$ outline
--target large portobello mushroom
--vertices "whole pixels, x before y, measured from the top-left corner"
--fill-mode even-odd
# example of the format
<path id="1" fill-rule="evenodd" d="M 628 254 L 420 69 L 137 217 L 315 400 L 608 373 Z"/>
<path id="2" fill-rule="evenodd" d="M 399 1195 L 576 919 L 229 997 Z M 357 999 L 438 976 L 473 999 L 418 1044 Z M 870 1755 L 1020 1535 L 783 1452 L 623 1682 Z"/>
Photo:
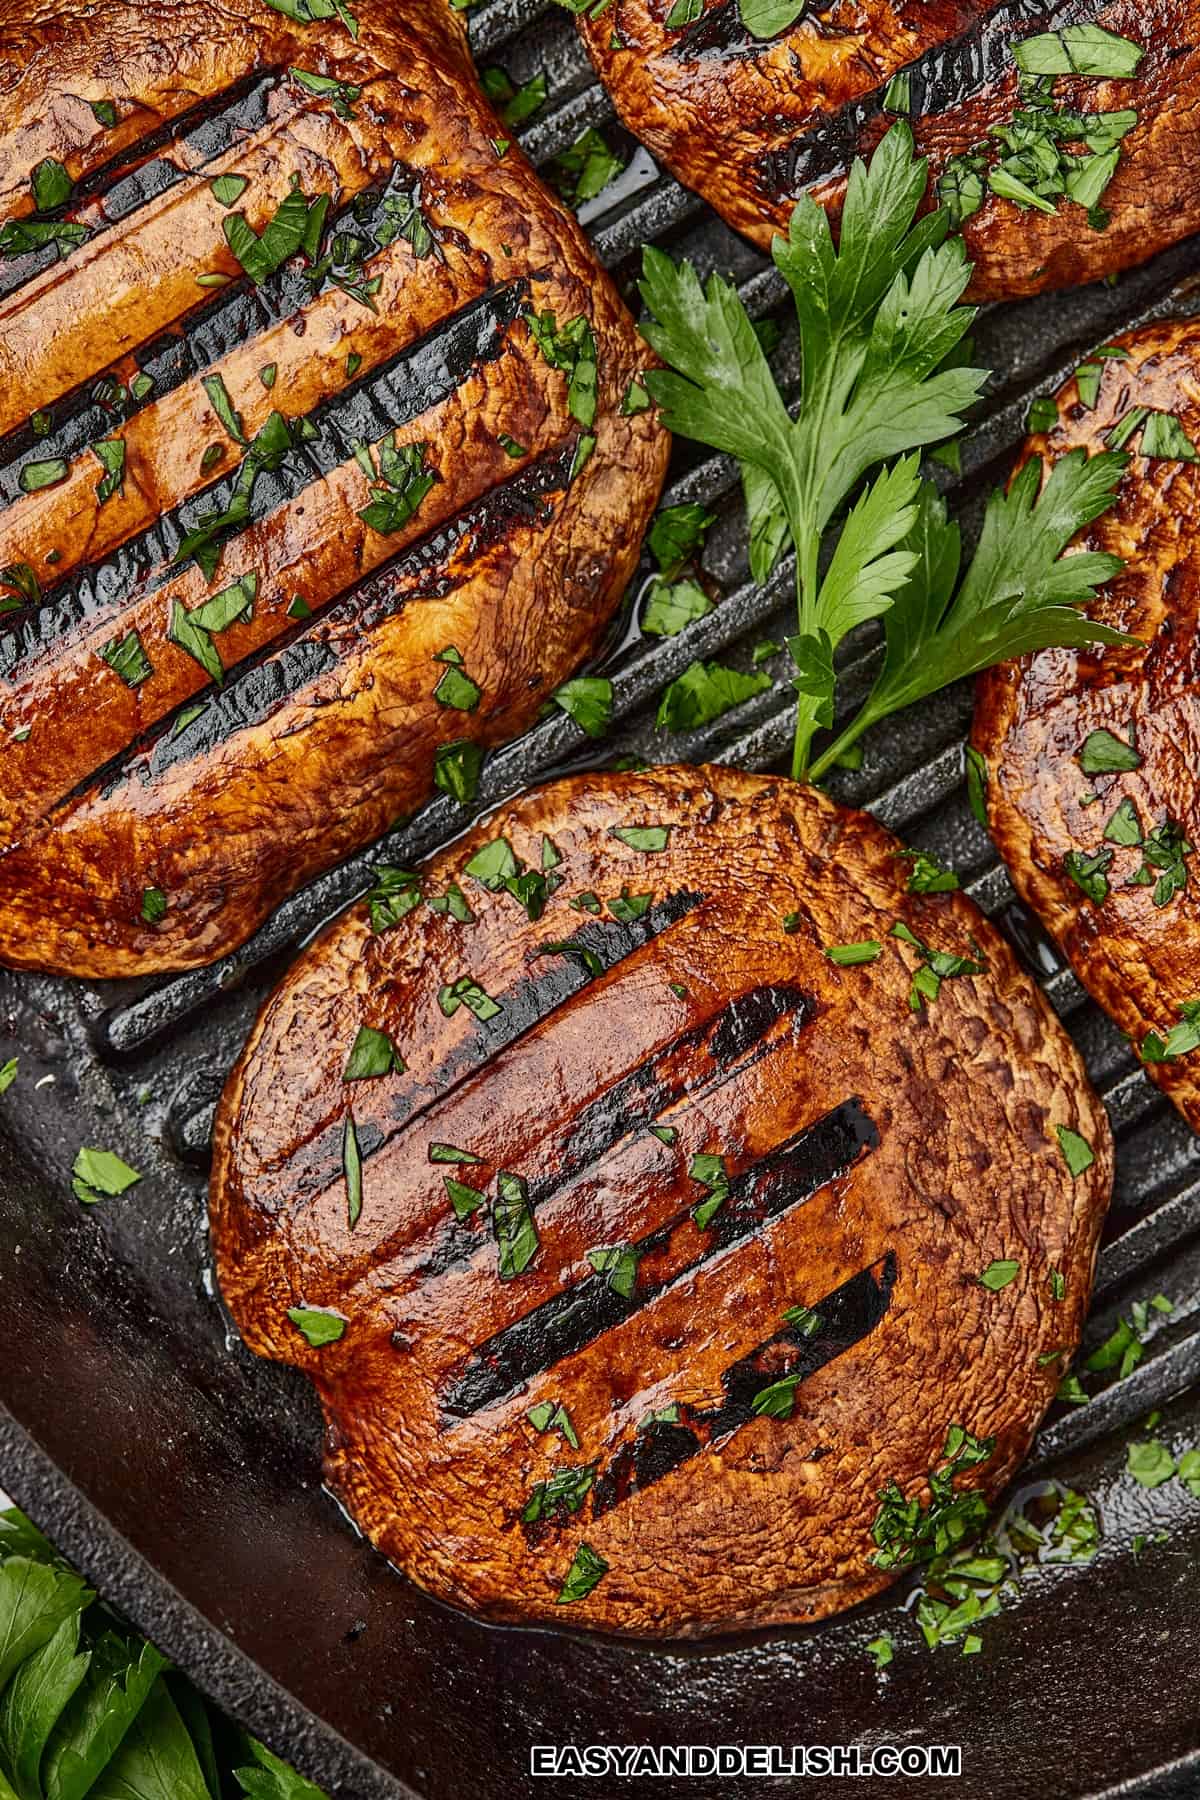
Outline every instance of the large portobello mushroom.
<path id="1" fill-rule="evenodd" d="M 1118 338 L 1082 366 L 1057 397 L 1055 422 L 1026 447 L 1052 463 L 1076 446 L 1125 448 L 1131 459 L 1112 509 L 1081 534 L 1080 546 L 1125 557 L 1126 569 L 1103 589 L 1089 614 L 1135 640 L 1132 644 L 1046 650 L 990 670 L 980 682 L 973 737 L 987 768 L 987 820 L 1018 892 L 1057 940 L 1083 984 L 1129 1037 L 1151 1074 L 1195 1130 L 1200 1130 L 1200 710 L 1200 573 L 1195 530 L 1200 513 L 1200 320 L 1158 324 Z"/>
<path id="2" fill-rule="evenodd" d="M 460 16 L 442 5 L 399 9 L 364 0 L 308 24 L 258 0 L 162 8 L 121 0 L 83 9 L 0 0 L 0 961 L 97 977 L 196 966 L 234 948 L 296 885 L 373 838 L 429 795 L 440 749 L 444 782 L 465 781 L 477 746 L 514 736 L 597 641 L 633 570 L 669 443 L 651 410 L 621 410 L 647 352 L 577 227 L 499 130 L 474 81 Z"/>
<path id="3" fill-rule="evenodd" d="M 815 789 L 718 768 L 568 779 L 515 801 L 414 875 L 395 871 L 306 951 L 264 1007 L 218 1111 L 211 1219 L 221 1290 L 251 1348 L 309 1372 L 328 1413 L 330 1482 L 375 1544 L 435 1595 L 501 1620 L 556 1620 L 651 1637 L 819 1618 L 879 1590 L 918 1548 L 906 1501 L 930 1507 L 929 1470 L 964 1526 L 1016 1471 L 1082 1327 L 1113 1164 L 1108 1125 L 1069 1040 L 1005 943 L 962 894 L 912 894 L 898 842 L 865 815 L 839 809 Z"/>

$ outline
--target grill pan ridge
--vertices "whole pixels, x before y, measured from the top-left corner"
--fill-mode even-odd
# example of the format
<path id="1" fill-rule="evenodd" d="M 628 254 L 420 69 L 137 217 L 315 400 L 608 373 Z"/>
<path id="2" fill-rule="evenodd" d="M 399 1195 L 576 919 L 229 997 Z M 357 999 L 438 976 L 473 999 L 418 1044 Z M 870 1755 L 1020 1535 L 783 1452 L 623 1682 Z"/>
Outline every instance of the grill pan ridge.
<path id="1" fill-rule="evenodd" d="M 249 1356 L 213 1296 L 205 1223 L 205 1168 L 213 1105 L 261 1000 L 297 948 L 366 885 L 373 860 L 408 865 L 463 830 L 464 812 L 442 797 L 380 843 L 296 893 L 225 962 L 177 977 L 103 984 L 0 973 L 0 1061 L 19 1053 L 22 1077 L 5 1097 L 0 1129 L 0 1467 L 6 1484 L 103 1592 L 242 1720 L 344 1800 L 575 1793 L 579 1785 L 527 1777 L 531 1742 L 961 1742 L 963 1800 L 1100 1799 L 1189 1800 L 1198 1794 L 1194 1573 L 1200 1559 L 1200 1507 L 1175 1483 L 1151 1493 L 1120 1479 L 1126 1439 L 1155 1408 L 1173 1448 L 1200 1441 L 1200 1146 L 1016 900 L 1007 874 L 967 807 L 960 766 L 972 695 L 963 685 L 875 730 L 859 772 L 838 771 L 829 789 L 958 869 L 970 894 L 1012 939 L 1082 1051 L 1118 1137 L 1117 1181 L 1084 1351 L 1102 1341 L 1134 1300 L 1165 1292 L 1175 1310 L 1152 1316 L 1142 1365 L 1080 1408 L 1056 1408 L 1038 1436 L 1026 1479 L 1060 1478 L 1096 1500 L 1106 1533 L 1095 1564 L 1041 1569 L 987 1626 L 983 1656 L 928 1653 L 903 1632 L 888 1677 L 877 1678 L 862 1647 L 882 1629 L 896 1629 L 903 1589 L 815 1629 L 753 1634 L 696 1648 L 635 1646 L 568 1632 L 485 1626 L 426 1599 L 370 1550 L 321 1490 L 319 1409 L 303 1378 Z M 479 808 L 554 774 L 633 756 L 785 769 L 792 695 L 785 681 L 704 730 L 669 737 L 653 729 L 656 694 L 694 658 L 718 655 L 746 667 L 754 644 L 790 630 L 792 570 L 785 564 L 761 590 L 748 579 L 736 469 L 679 442 L 664 502 L 700 500 L 716 513 L 703 564 L 724 595 L 712 612 L 669 641 L 617 633 L 603 664 L 615 684 L 614 729 L 599 748 L 557 715 L 487 760 Z M 795 352 L 781 278 L 617 128 L 568 14 L 539 0 L 489 0 L 470 21 L 477 64 L 501 63 L 518 83 L 544 67 L 551 96 L 520 138 L 539 165 L 596 125 L 631 159 L 628 174 L 583 212 L 584 227 L 628 298 L 644 241 L 733 274 L 753 317 L 777 316 L 784 329 L 774 366 L 794 390 Z M 999 373 L 963 448 L 961 479 L 939 472 L 968 528 L 1021 436 L 1031 395 L 1053 390 L 1087 350 L 1127 326 L 1200 308 L 1200 243 L 1192 239 L 1116 282 L 986 310 L 976 327 L 977 360 Z M 120 1201 L 86 1213 L 70 1195 L 69 1162 L 84 1141 L 120 1150 L 147 1178 Z M 842 679 L 847 701 L 867 688 L 878 642 L 869 625 L 852 640 Z M 717 1777 L 655 1787 L 714 1800 L 729 1787 Z M 848 1796 L 890 1792 L 889 1783 L 849 1781 Z M 813 1792 L 812 1782 L 772 1781 L 773 1793 Z"/>

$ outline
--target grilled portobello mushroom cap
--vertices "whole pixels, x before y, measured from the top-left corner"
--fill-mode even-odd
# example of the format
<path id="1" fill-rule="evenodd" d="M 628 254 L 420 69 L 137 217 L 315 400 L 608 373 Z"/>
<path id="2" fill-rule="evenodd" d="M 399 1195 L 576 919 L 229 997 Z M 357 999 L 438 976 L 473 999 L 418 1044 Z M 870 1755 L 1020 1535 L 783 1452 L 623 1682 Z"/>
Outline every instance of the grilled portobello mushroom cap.
<path id="1" fill-rule="evenodd" d="M 437 4 L 398 9 L 358 0 L 339 18 L 328 0 L 299 6 L 332 15 L 307 24 L 253 0 L 160 9 L 118 0 L 83 9 L 0 1 L 0 961 L 94 977 L 200 965 L 238 945 L 288 892 L 427 798 L 440 746 L 493 744 L 517 734 L 598 639 L 628 580 L 661 482 L 669 441 L 650 412 L 625 416 L 620 403 L 648 353 L 571 217 L 542 188 L 516 146 L 497 145 L 497 122 L 475 85 L 459 15 Z"/>
<path id="2" fill-rule="evenodd" d="M 1200 590 L 1195 539 L 1200 513 L 1200 481 L 1192 447 L 1200 443 L 1200 320 L 1158 324 L 1119 337 L 1060 390 L 1054 428 L 1030 439 L 1025 452 L 1053 459 L 1079 445 L 1093 451 L 1121 443 L 1132 457 L 1113 507 L 1081 536 L 1080 545 L 1126 558 L 1127 568 L 1101 591 L 1092 615 L 1139 640 L 1135 645 L 1051 650 L 990 670 L 980 679 L 972 740 L 988 765 L 988 824 L 1019 894 L 1058 943 L 1082 983 L 1142 1053 L 1147 1072 L 1172 1099 L 1194 1130 L 1200 1130 L 1200 874 Z"/>
<path id="3" fill-rule="evenodd" d="M 935 182 L 953 160 L 997 147 L 988 136 L 1025 107 L 1011 50 L 1024 37 L 1091 22 L 1146 49 L 1135 79 L 1064 78 L 1053 89 L 1059 112 L 1137 112 L 1137 123 L 1122 139 L 1115 173 L 1099 202 L 1107 218 L 1090 223 L 1087 207 L 1062 200 L 1053 214 L 1022 206 L 984 186 L 962 232 L 975 269 L 971 298 L 1003 298 L 1084 283 L 1145 260 L 1200 227 L 1200 201 L 1193 183 L 1170 175 L 1190 164 L 1198 140 L 1189 96 L 1191 72 L 1200 72 L 1196 24 L 1186 6 L 1174 4 L 1152 17 L 1129 1 L 1066 9 L 1011 0 L 990 7 L 971 0 L 882 0 L 866 7 L 843 0 L 814 0 L 791 28 L 764 40 L 746 29 L 739 0 L 712 0 L 688 22 L 689 7 L 660 0 L 618 0 L 581 11 L 577 20 L 595 68 L 625 123 L 683 183 L 701 194 L 732 226 L 766 249 L 776 231 L 785 233 L 796 200 L 806 194 L 838 213 L 854 157 L 868 157 L 896 117 L 907 117 Z"/>
<path id="4" fill-rule="evenodd" d="M 820 1618 L 883 1587 L 908 1555 L 893 1529 L 898 1495 L 929 1507 L 928 1471 L 958 1460 L 953 1492 L 995 1496 L 1019 1465 L 1082 1325 L 1113 1165 L 1108 1125 L 1070 1042 L 1004 942 L 962 894 L 910 895 L 896 839 L 813 789 L 712 767 L 565 780 L 516 800 L 408 881 L 396 874 L 309 947 L 264 1007 L 218 1109 L 210 1214 L 221 1291 L 252 1350 L 307 1371 L 328 1415 L 328 1480 L 375 1544 L 433 1594 L 500 1620 L 553 1620 L 654 1638 Z M 962 956 L 985 973 L 948 975 L 925 1005 L 911 991 L 926 951 Z M 875 938 L 875 961 L 841 968 L 824 951 Z M 1056 1138 L 1059 1126 L 1087 1141 L 1074 1180 Z"/>

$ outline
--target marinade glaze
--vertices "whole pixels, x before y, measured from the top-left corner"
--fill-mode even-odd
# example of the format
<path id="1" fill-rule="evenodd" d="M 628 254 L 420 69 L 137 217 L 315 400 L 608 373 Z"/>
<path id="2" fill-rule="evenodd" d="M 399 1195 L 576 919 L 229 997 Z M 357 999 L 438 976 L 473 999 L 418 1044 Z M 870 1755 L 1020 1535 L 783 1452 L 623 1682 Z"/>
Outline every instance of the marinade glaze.
<path id="1" fill-rule="evenodd" d="M 632 571 L 669 448 L 652 414 L 620 408 L 647 352 L 577 228 L 499 129 L 475 85 L 459 16 L 438 5 L 354 8 L 357 41 L 337 17 L 304 25 L 255 0 L 172 9 L 169 33 L 154 8 L 117 2 L 88 12 L 0 3 L 0 407 L 0 961 L 97 976 L 196 966 L 236 947 L 289 890 L 378 834 L 429 795 L 437 749 L 465 738 L 488 746 L 518 733 L 597 640 Z M 235 216 L 266 245 L 297 193 L 321 214 L 305 247 L 254 280 L 226 237 Z M 395 488 L 418 476 L 417 504 L 363 519 L 381 485 L 382 445 L 396 448 Z M 210 568 L 185 548 L 214 516 L 229 522 L 209 535 Z M 122 458 L 113 492 L 105 493 L 103 456 Z"/>
<path id="2" fill-rule="evenodd" d="M 869 156 L 885 131 L 901 116 L 909 121 L 935 182 L 952 159 L 988 146 L 991 129 L 1008 126 L 1021 103 L 1012 45 L 1032 35 L 1090 22 L 1145 49 L 1135 79 L 1061 79 L 1053 87 L 1059 109 L 1091 112 L 1137 110 L 1137 124 L 1122 141 L 1116 172 L 1103 195 L 1104 229 L 1094 229 L 1083 206 L 1061 201 L 1053 217 L 989 192 L 962 230 L 975 269 L 971 298 L 1002 298 L 1081 284 L 1133 265 L 1200 228 L 1200 200 L 1188 175 L 1198 147 L 1192 76 L 1200 83 L 1200 10 L 1183 0 L 1147 8 L 1126 0 L 1004 0 L 992 7 L 968 0 L 817 0 L 787 31 L 764 41 L 743 26 L 738 0 L 714 0 L 693 23 L 668 27 L 665 0 L 615 0 L 580 12 L 578 22 L 593 62 L 625 122 L 684 183 L 698 192 L 739 231 L 766 247 L 775 232 L 785 232 L 794 204 L 804 193 L 838 213 L 853 158 Z"/>
<path id="3" fill-rule="evenodd" d="M 865 815 L 836 808 L 816 790 L 713 767 L 569 779 L 516 800 L 426 866 L 398 923 L 356 906 L 305 951 L 263 1009 L 218 1110 L 210 1215 L 221 1291 L 251 1348 L 309 1373 L 327 1411 L 327 1478 L 375 1544 L 433 1594 L 496 1619 L 550 1620 L 645 1636 L 694 1635 L 822 1617 L 887 1584 L 872 1532 L 888 1482 L 922 1502 L 953 1426 L 995 1444 L 955 1485 L 994 1496 L 1017 1468 L 1082 1325 L 1113 1164 L 1108 1124 L 1069 1040 L 1003 940 L 963 895 L 909 895 L 898 842 Z M 891 932 L 899 921 L 926 947 L 986 963 L 985 973 L 945 979 L 927 1007 L 909 1005 L 919 952 Z M 289 1309 L 333 1311 L 337 1340 L 311 1348 Z M 1058 1143 L 1059 1126 L 1087 1141 L 1094 1160 L 1073 1179 Z M 873 962 L 840 968 L 824 950 L 869 940 L 882 946 Z M 608 1569 L 582 1598 L 562 1600 L 571 1570 Z M 387 1072 L 354 1076 L 364 1027 Z M 1017 1270 L 1000 1292 L 980 1284 L 983 1271 L 1010 1260 Z"/>
<path id="4" fill-rule="evenodd" d="M 1200 444 L 1200 321 L 1160 323 L 1117 337 L 1092 367 L 1100 372 L 1093 404 L 1085 405 L 1075 377 L 1058 394 L 1055 426 L 1030 440 L 1026 450 L 1052 460 L 1080 445 L 1092 453 L 1122 441 L 1131 460 L 1112 509 L 1081 534 L 1080 545 L 1119 556 L 1128 564 L 1091 607 L 1092 615 L 1136 640 L 1132 645 L 1050 650 L 989 670 L 980 680 L 972 739 L 988 765 L 989 827 L 1020 895 L 1058 942 L 1081 981 L 1144 1056 L 1146 1071 L 1200 1131 L 1200 1081 L 1190 1036 L 1161 1061 L 1153 1057 L 1200 999 L 1200 785 L 1200 566 L 1196 537 L 1200 484 L 1194 460 L 1144 455 L 1146 423 L 1152 414 L 1169 415 L 1189 441 Z"/>

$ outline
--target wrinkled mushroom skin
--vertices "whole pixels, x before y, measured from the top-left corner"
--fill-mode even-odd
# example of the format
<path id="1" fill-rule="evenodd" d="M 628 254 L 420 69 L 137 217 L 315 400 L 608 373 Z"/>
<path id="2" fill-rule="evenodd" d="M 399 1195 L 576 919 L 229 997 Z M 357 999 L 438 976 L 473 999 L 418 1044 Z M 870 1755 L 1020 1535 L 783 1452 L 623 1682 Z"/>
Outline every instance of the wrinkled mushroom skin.
<path id="1" fill-rule="evenodd" d="M 1081 1328 L 1113 1166 L 1109 1129 L 1074 1048 L 1005 943 L 964 895 L 910 896 L 897 842 L 866 815 L 839 809 L 814 789 L 713 767 L 576 778 L 524 795 L 424 868 L 424 901 L 378 935 L 358 905 L 304 952 L 262 1011 L 218 1111 L 211 1220 L 222 1292 L 251 1348 L 307 1371 L 328 1415 L 328 1479 L 377 1547 L 435 1595 L 499 1620 L 556 1621 L 655 1638 L 818 1619 L 885 1586 L 871 1534 L 885 1483 L 928 1502 L 925 1480 L 955 1423 L 996 1446 L 959 1481 L 994 1497 L 1018 1467 Z M 521 866 L 553 877 L 540 918 L 464 871 L 480 848 L 503 838 Z M 900 920 L 926 945 L 986 962 L 985 974 L 951 978 L 920 1012 L 908 1000 L 919 953 L 890 934 Z M 523 1268 L 504 1266 L 499 1177 L 519 1177 L 537 1240 Z M 386 1034 L 406 1067 L 372 1079 L 342 1079 L 361 1027 Z M 523 1521 L 538 1484 L 580 1468 L 578 1507 Z M 294 1307 L 334 1309 L 347 1321 L 341 1338 L 314 1350 L 287 1317 Z M 588 1597 L 560 1606 L 557 1595 L 583 1543 L 609 1565 Z M 362 1213 L 352 1226 L 343 1150 L 350 1115 L 362 1159 Z M 1058 1125 L 1088 1140 L 1095 1162 L 1073 1180 L 1058 1147 Z M 754 1396 L 795 1372 L 790 1417 L 756 1414 Z M 874 938 L 883 948 L 873 963 L 838 968 L 823 950 Z M 476 917 L 466 924 L 428 905 L 455 881 Z M 453 1213 L 445 1176 L 486 1196 L 461 1222 Z M 978 1277 L 1008 1259 L 1017 1276 L 994 1293 Z M 537 1422 L 561 1405 L 580 1446 Z M 482 1018 L 444 991 L 471 978 Z"/>
<path id="2" fill-rule="evenodd" d="M 1139 640 L 1134 646 L 1049 650 L 991 670 L 980 680 L 973 737 L 987 763 L 988 823 L 1020 896 L 1044 923 L 1084 985 L 1139 1050 L 1152 1032 L 1164 1041 L 1184 1006 L 1200 999 L 1200 878 L 1193 849 L 1182 858 L 1187 885 L 1165 897 L 1157 868 L 1136 843 L 1118 843 L 1106 835 L 1119 808 L 1131 802 L 1143 835 L 1159 833 L 1166 820 L 1200 848 L 1200 561 L 1197 551 L 1200 479 L 1193 461 L 1144 457 L 1140 429 L 1128 438 L 1130 461 L 1113 508 L 1080 536 L 1079 546 L 1122 556 L 1128 567 L 1101 591 L 1092 615 Z M 1074 377 L 1059 393 L 1057 426 L 1030 440 L 1025 453 L 1053 459 L 1078 446 L 1101 451 L 1118 426 L 1141 408 L 1174 415 L 1189 438 L 1200 445 L 1200 322 L 1158 324 L 1112 340 L 1120 354 L 1099 359 L 1103 371 L 1094 407 L 1083 405 Z M 1200 1131 L 1200 1056 L 1190 1053 L 1145 1066 L 1194 1129 Z M 1088 774 L 1079 761 L 1086 741 L 1098 730 L 1135 745 L 1137 768 Z M 1089 857 L 1110 850 L 1106 897 L 1098 904 L 1083 892 L 1064 867 L 1072 852 Z"/>
<path id="3" fill-rule="evenodd" d="M 372 839 L 431 793 L 436 749 L 464 737 L 489 746 L 518 734 L 599 639 L 630 577 L 664 471 L 669 441 L 650 411 L 624 417 L 620 403 L 648 353 L 570 215 L 542 188 L 516 145 L 498 155 L 499 125 L 475 85 L 459 16 L 442 5 L 357 5 L 358 43 L 336 19 L 303 25 L 256 1 L 173 6 L 167 32 L 159 10 L 118 0 L 85 10 L 0 4 L 0 227 L 29 217 L 35 169 L 58 161 L 75 186 L 64 213 L 90 234 L 59 261 L 40 253 L 0 261 L 0 570 L 29 567 L 41 601 L 0 615 L 0 961 L 91 977 L 197 966 L 237 947 L 290 890 Z M 434 246 L 398 233 L 362 263 L 370 304 L 333 280 L 307 284 L 301 256 L 256 287 L 226 242 L 224 227 L 238 213 L 261 234 L 297 181 L 309 200 L 330 195 L 328 243 L 352 204 L 415 193 Z M 202 382 L 219 376 L 249 441 L 277 414 L 314 432 L 255 484 L 250 519 L 228 539 L 215 575 L 174 559 L 186 531 L 227 507 L 247 450 L 222 423 Z M 353 451 L 394 429 L 398 448 L 421 446 L 435 485 L 394 529 L 363 520 L 373 483 Z M 532 311 L 590 323 L 599 353 L 594 423 L 569 410 L 568 373 L 546 361 L 527 323 Z M 172 608 L 190 612 L 243 577 L 257 582 L 252 604 L 214 637 L 222 681 L 172 635 Z M 451 645 L 481 694 L 470 711 L 434 697 Z M 102 499 L 93 442 L 110 436 L 125 444 L 121 490 Z M 359 91 L 347 117 L 288 72 L 295 68 Z M 111 664 L 111 653 L 134 631 L 150 671 L 134 682 Z M 23 493 L 20 468 L 61 456 L 66 478 Z M 106 408 L 90 398 L 107 376 L 125 398 Z M 144 364 L 156 375 L 148 396 L 127 397 Z M 160 917 L 143 917 L 146 890 L 166 896 Z M 245 183 L 232 199 L 213 185 L 224 174 Z M 116 109 L 117 125 L 102 124 L 88 102 Z M 45 410 L 49 435 L 37 437 L 29 420 Z"/>

